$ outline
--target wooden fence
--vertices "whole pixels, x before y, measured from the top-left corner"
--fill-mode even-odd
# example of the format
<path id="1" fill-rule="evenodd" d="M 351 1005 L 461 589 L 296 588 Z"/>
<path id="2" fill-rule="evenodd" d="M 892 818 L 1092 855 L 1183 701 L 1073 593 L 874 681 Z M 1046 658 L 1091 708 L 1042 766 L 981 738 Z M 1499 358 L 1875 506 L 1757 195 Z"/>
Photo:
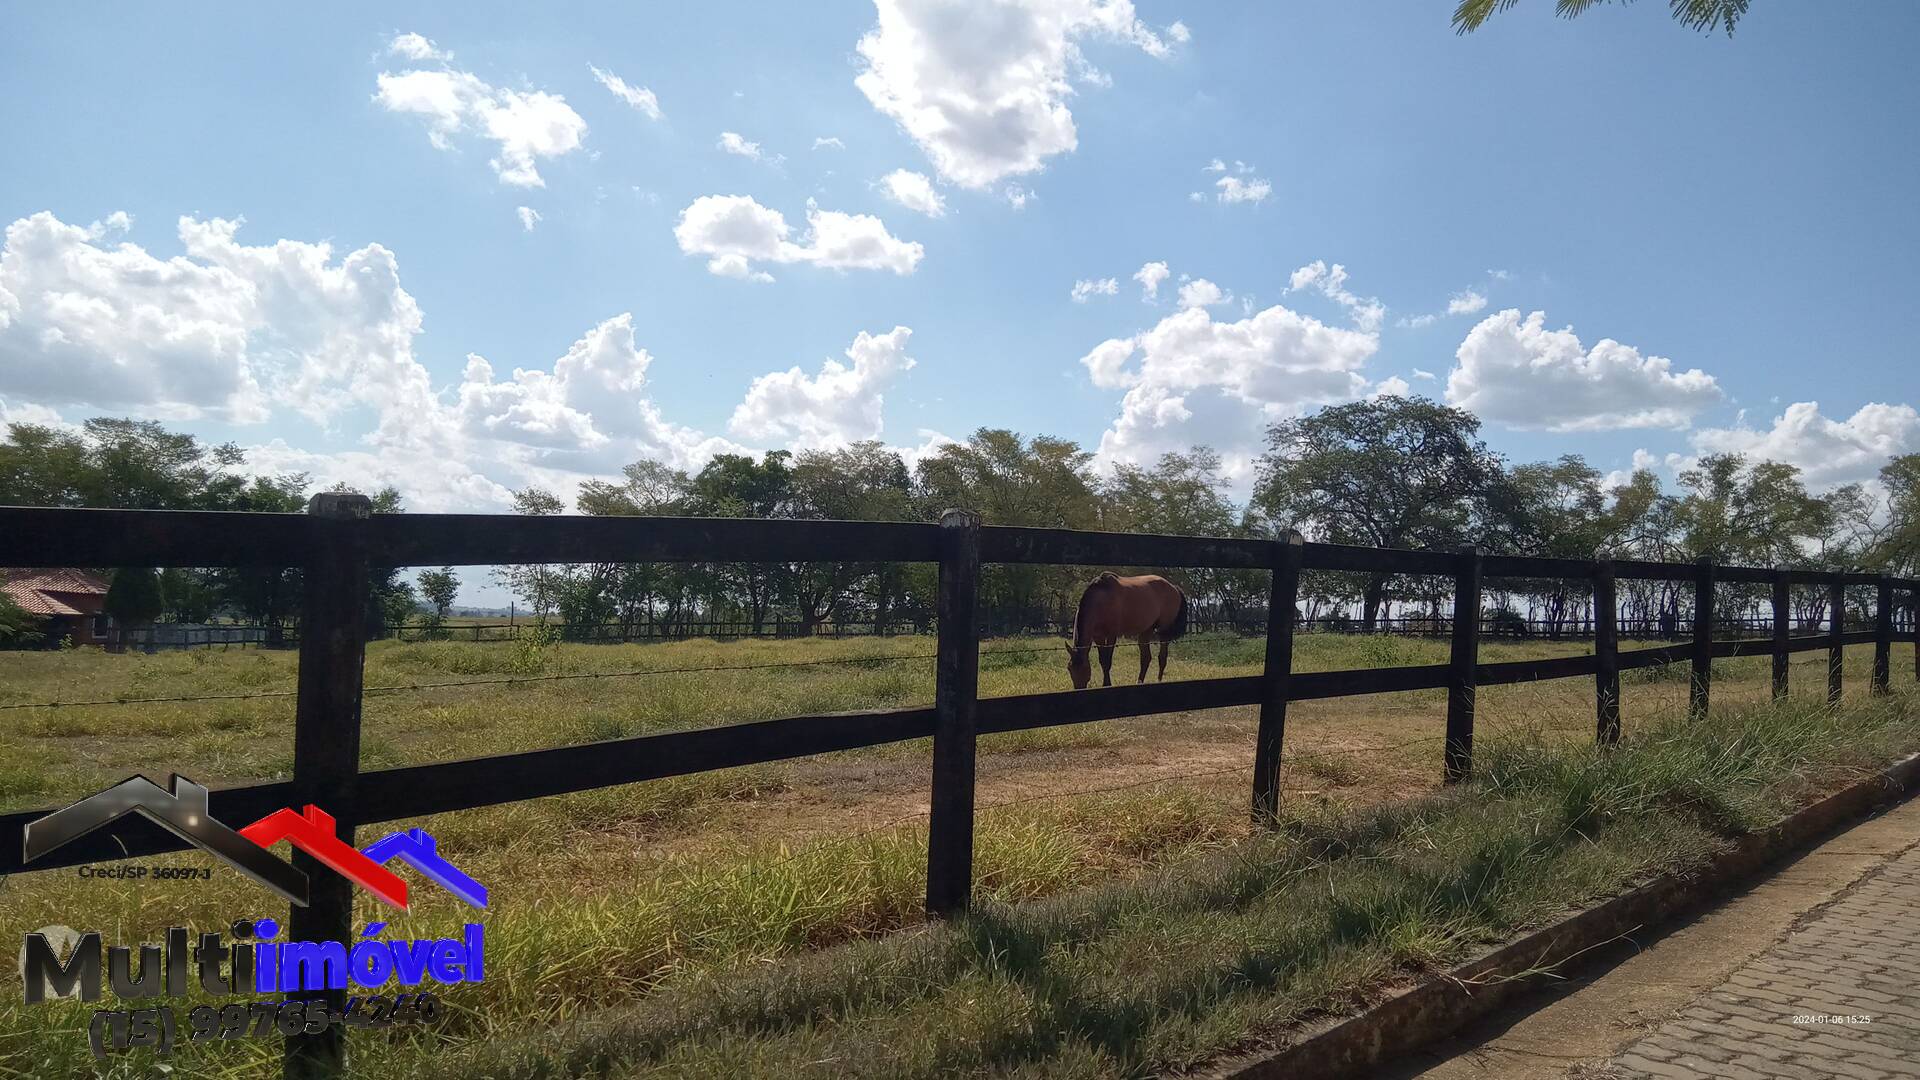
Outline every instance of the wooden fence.
<path id="1" fill-rule="evenodd" d="M 570 644 L 629 644 L 711 639 L 853 638 L 887 636 L 933 636 L 933 619 L 837 620 L 808 625 L 796 620 L 768 619 L 757 628 L 745 620 L 662 623 L 571 623 L 525 617 L 512 621 L 386 624 L 371 639 L 416 642 L 513 643 L 536 626 Z M 165 624 L 119 629 L 118 650 L 140 652 L 263 647 L 276 636 L 267 625 L 237 623 L 204 625 Z M 1358 617 L 1343 615 L 1296 618 L 1296 633 L 1371 634 L 1379 636 L 1445 638 L 1452 634 L 1452 615 L 1381 616 L 1369 632 Z M 1592 640 L 1597 636 L 1598 624 L 1593 618 L 1521 619 L 1498 612 L 1481 612 L 1480 639 Z M 1187 633 L 1259 636 L 1266 632 L 1267 611 L 1254 609 L 1231 616 L 1204 612 L 1189 616 Z M 1617 637 L 1632 640 L 1680 640 L 1692 633 L 1683 611 L 1664 618 L 1615 618 Z M 1059 625 L 982 620 L 977 631 L 981 637 L 1062 637 L 1067 630 Z M 1771 616 L 1738 617 L 1715 614 L 1714 630 L 1716 638 L 1766 636 L 1772 632 Z M 1826 617 L 1791 619 L 1789 628 L 1816 633 L 1828 626 Z M 300 630 L 296 625 L 278 627 L 279 648 L 297 648 Z M 1895 629 L 1901 636 L 1913 628 L 1913 609 L 1896 606 Z M 1874 620 L 1847 613 L 1847 625 L 1870 630 Z"/>
<path id="2" fill-rule="evenodd" d="M 938 524 L 575 516 L 373 515 L 365 497 L 331 492 L 314 497 L 306 515 L 0 508 L 0 566 L 304 567 L 292 779 L 214 790 L 210 810 L 224 821 L 249 821 L 286 805 L 316 804 L 331 812 L 349 843 L 356 827 L 666 777 L 931 737 L 933 760 L 926 903 L 936 916 L 965 910 L 971 894 L 976 740 L 979 735 L 1174 711 L 1257 705 L 1258 728 L 1250 763 L 1252 812 L 1266 821 L 1276 814 L 1287 705 L 1293 701 L 1425 689 L 1447 690 L 1442 774 L 1451 783 L 1471 771 L 1477 686 L 1588 676 L 1595 681 L 1596 738 L 1606 744 L 1621 736 L 1620 672 L 1683 661 L 1691 664 L 1690 708 L 1707 708 L 1715 658 L 1770 654 L 1774 693 L 1785 694 L 1791 653 L 1826 649 L 1829 701 L 1840 700 L 1842 647 L 1873 643 L 1872 690 L 1887 691 L 1894 641 L 1913 641 L 1920 671 L 1920 638 L 1894 630 L 1895 593 L 1917 594 L 1920 582 L 1864 574 L 1619 560 L 1594 561 L 1364 548 L 1280 540 L 1113 534 L 983 525 L 970 511 L 949 511 Z M 366 772 L 360 768 L 360 723 L 369 567 L 581 562 L 716 562 L 910 561 L 938 563 L 936 688 L 934 706 L 785 718 Z M 1262 674 L 978 699 L 978 635 L 977 591 L 982 563 L 1241 568 L 1272 571 L 1267 610 L 1285 615 L 1266 626 Z M 1303 569 L 1438 575 L 1454 579 L 1450 660 L 1436 665 L 1304 673 L 1291 670 L 1296 604 Z M 1481 584 L 1488 578 L 1565 579 L 1588 583 L 1598 616 L 1593 654 L 1484 664 L 1477 657 Z M 1615 587 L 1620 578 L 1694 584 L 1693 622 L 1686 643 L 1619 651 Z M 185 843 L 148 820 L 129 818 L 24 867 L 19 844 L 0 844 L 0 875 L 180 850 Z M 297 851 L 294 860 L 314 880 L 310 905 L 292 910 L 289 940 L 351 940 L 349 884 Z M 1787 613 L 1793 585 L 1825 587 L 1836 611 L 1850 585 L 1875 589 L 1875 627 L 1851 633 L 1836 621 L 1823 634 L 1794 636 Z M 1768 639 L 1714 640 L 1714 593 L 1722 582 L 1770 585 L 1774 618 Z M 342 1061 L 342 1030 L 288 1039 L 288 1076 L 327 1075 Z M 13 836 L 50 809 L 0 814 L 0 835 Z"/>
<path id="3" fill-rule="evenodd" d="M 808 625 L 800 621 L 767 619 L 757 628 L 748 621 L 699 621 L 671 624 L 570 623 L 547 621 L 547 630 L 568 643 L 621 644 L 711 639 L 857 638 L 861 637 L 931 635 L 933 620 L 894 619 L 883 624 L 873 620 L 837 620 Z M 380 637 L 403 642 L 452 641 L 473 643 L 514 641 L 538 620 L 522 619 L 512 622 L 448 623 L 437 627 L 417 623 L 384 626 Z M 1593 618 L 1523 619 L 1497 612 L 1482 612 L 1479 636 L 1484 639 L 1591 640 L 1597 635 L 1597 623 Z M 1188 633 L 1257 636 L 1265 633 L 1267 613 L 1262 609 L 1233 616 L 1204 614 L 1189 617 Z M 1379 617 L 1371 633 L 1382 636 L 1451 637 L 1451 615 Z M 1627 639 L 1680 639 L 1691 631 L 1678 612 L 1673 618 L 1617 618 L 1617 635 Z M 1014 623 L 983 619 L 977 631 L 982 638 L 1064 636 L 1066 628 L 1048 623 Z M 1764 636 L 1771 633 L 1771 616 L 1715 616 L 1715 636 Z M 1297 633 L 1366 633 L 1358 617 L 1339 615 L 1296 620 Z M 161 642 L 159 648 L 223 646 L 218 634 L 209 640 L 189 636 L 184 643 Z M 1896 609 L 1896 632 L 1904 632 L 1913 626 L 1910 607 Z M 1817 631 L 1826 625 L 1826 618 L 1796 620 L 1800 629 Z M 265 629 L 243 626 L 248 641 L 260 641 Z M 283 634 L 288 645 L 297 643 L 297 629 Z M 1871 627 L 1871 618 L 1858 625 Z M 1850 611 L 1849 624 L 1857 622 Z"/>

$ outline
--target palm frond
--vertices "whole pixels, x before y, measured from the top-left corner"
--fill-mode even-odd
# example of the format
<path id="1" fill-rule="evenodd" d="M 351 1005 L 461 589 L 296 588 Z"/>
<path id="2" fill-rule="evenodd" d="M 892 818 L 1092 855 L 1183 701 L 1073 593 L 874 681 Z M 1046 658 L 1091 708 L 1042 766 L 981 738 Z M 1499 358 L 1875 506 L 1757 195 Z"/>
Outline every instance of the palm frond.
<path id="1" fill-rule="evenodd" d="M 1457 34 L 1465 34 L 1478 29 L 1488 18 L 1497 13 L 1511 8 L 1518 0 L 1460 0 L 1452 17 L 1452 22 Z"/>
<path id="2" fill-rule="evenodd" d="M 1737 20 L 1746 14 L 1750 0 L 1671 0 L 1671 9 L 1674 18 L 1689 28 L 1705 33 L 1724 27 L 1725 32 L 1730 38 L 1733 34 Z"/>
<path id="3" fill-rule="evenodd" d="M 1731 37 L 1738 20 L 1747 13 L 1750 0 L 1669 0 L 1673 18 L 1689 29 L 1706 32 L 1722 29 Z M 1492 16 L 1512 8 L 1518 0 L 1460 0 L 1451 19 L 1457 34 L 1465 34 L 1478 29 Z M 1614 0 L 1556 0 L 1556 14 L 1564 18 L 1575 18 L 1596 6 Z M 1624 4 L 1632 0 L 1619 0 Z"/>
<path id="4" fill-rule="evenodd" d="M 1587 10 L 1599 3 L 1611 2 L 1608 0 L 1558 0 L 1556 7 L 1556 14 L 1563 18 L 1573 18 L 1582 14 Z M 1622 2 L 1631 2 L 1631 0 L 1622 0 Z"/>

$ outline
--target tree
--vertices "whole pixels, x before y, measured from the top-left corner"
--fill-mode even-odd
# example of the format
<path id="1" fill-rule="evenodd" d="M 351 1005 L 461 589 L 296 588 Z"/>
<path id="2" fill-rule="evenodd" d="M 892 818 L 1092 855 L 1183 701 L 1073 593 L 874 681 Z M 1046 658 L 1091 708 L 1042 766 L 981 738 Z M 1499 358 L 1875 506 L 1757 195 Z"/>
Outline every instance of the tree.
<path id="1" fill-rule="evenodd" d="M 1658 480 L 1651 471 L 1639 470 L 1624 484 L 1608 490 L 1599 471 L 1577 455 L 1564 455 L 1557 460 L 1513 466 L 1491 484 L 1487 501 L 1487 519 L 1480 531 L 1481 540 L 1498 552 L 1582 560 L 1603 556 L 1660 559 L 1678 558 L 1670 542 L 1671 500 L 1662 494 Z M 1550 635 L 1587 605 L 1588 590 L 1564 578 L 1491 583 L 1487 590 L 1501 608 L 1516 594 L 1541 602 Z M 1619 593 L 1632 607 L 1636 593 L 1652 583 L 1622 581 Z M 1651 588 L 1664 597 L 1674 593 L 1669 583 Z"/>
<path id="2" fill-rule="evenodd" d="M 208 577 L 221 602 L 263 629 L 263 644 L 272 648 L 283 644 L 286 625 L 298 616 L 303 575 L 298 567 L 239 567 L 212 571 Z M 254 478 L 251 484 L 233 495 L 225 509 L 278 513 L 300 513 L 306 508 L 309 480 L 305 474 L 287 474 Z"/>
<path id="3" fill-rule="evenodd" d="M 420 594 L 432 608 L 432 615 L 436 623 L 444 621 L 457 596 L 460 582 L 450 565 L 436 570 L 423 570 L 416 576 Z"/>
<path id="4" fill-rule="evenodd" d="M 807 451 L 796 459 L 790 475 L 790 514 L 800 518 L 843 520 L 906 520 L 911 512 L 911 477 L 901 457 L 876 441 L 862 441 L 840 449 Z M 858 562 L 843 564 L 803 563 L 783 565 L 777 573 L 777 590 L 783 602 L 791 604 L 799 618 L 802 633 L 809 633 L 822 622 L 847 616 L 854 605 L 865 601 L 882 633 L 902 601 L 908 579 L 905 565 L 891 562 Z"/>
<path id="5" fill-rule="evenodd" d="M 624 481 L 618 484 L 599 480 L 589 480 L 581 483 L 575 506 L 583 513 L 591 515 L 664 515 L 679 513 L 691 490 L 691 481 L 686 473 L 656 461 L 644 460 L 626 466 L 622 471 Z"/>
<path id="6" fill-rule="evenodd" d="M 0 505 L 55 507 L 87 505 L 87 496 L 94 489 L 87 445 L 81 438 L 46 426 L 26 424 L 12 424 L 8 428 L 6 441 L 0 443 Z"/>
<path id="7" fill-rule="evenodd" d="M 688 512 L 696 516 L 762 518 L 791 517 L 792 454 L 785 451 L 768 452 L 757 462 L 749 455 L 717 454 L 691 479 L 686 503 Z M 697 594 L 705 592 L 709 613 L 714 609 L 718 593 L 731 590 L 740 600 L 756 634 L 763 631 L 766 620 L 773 612 L 778 598 L 775 568 L 767 564 L 727 563 L 705 566 L 700 578 L 688 583 L 695 587 L 682 601 L 669 603 L 675 611 L 689 607 Z"/>
<path id="8" fill-rule="evenodd" d="M 526 602 L 537 622 L 543 622 L 556 605 L 568 569 L 542 564 L 520 564 L 494 568 L 494 580 Z M 558 497 L 544 489 L 531 487 L 511 493 L 515 513 L 526 515 L 556 515 L 564 512 L 565 507 Z"/>
<path id="9" fill-rule="evenodd" d="M 114 620 L 117 640 L 124 647 L 125 631 L 131 628 L 151 625 L 164 609 L 164 601 L 159 578 L 155 571 L 149 568 L 121 567 L 114 572 L 103 602 L 103 611 Z"/>
<path id="10" fill-rule="evenodd" d="M 424 620 L 430 637 L 438 637 L 457 595 L 460 582 L 450 565 L 435 569 L 421 570 L 416 577 L 418 591 L 429 607 Z"/>
<path id="11" fill-rule="evenodd" d="M 1335 406 L 1270 426 L 1253 505 L 1274 526 L 1292 525 L 1326 542 L 1384 547 L 1436 549 L 1462 545 L 1474 537 L 1490 490 L 1501 474 L 1502 462 L 1477 437 L 1480 422 L 1472 414 L 1424 399 L 1387 396 Z M 1373 630 L 1391 575 L 1368 574 L 1362 589 L 1364 628 Z"/>
<path id="12" fill-rule="evenodd" d="M 1903 575 L 1920 574 L 1920 453 L 1910 453 L 1895 458 L 1880 469 L 1880 480 L 1887 493 L 1884 528 L 1880 530 L 1870 550 L 1869 562 L 1877 569 Z"/>
<path id="13" fill-rule="evenodd" d="M 163 617 L 166 621 L 182 623 L 204 623 L 210 620 L 220 600 L 209 575 L 182 568 L 168 568 L 160 571 L 160 584 L 165 603 Z"/>
<path id="14" fill-rule="evenodd" d="M 1149 468 L 1117 462 L 1110 478 L 1099 486 L 1099 528 L 1110 531 L 1229 537 L 1255 535 L 1253 524 L 1229 497 L 1219 455 L 1203 445 L 1186 453 L 1166 452 Z M 1230 618 L 1246 604 L 1264 601 L 1267 575 L 1258 571 L 1212 568 L 1159 569 L 1194 600 L 1213 599 Z"/>
<path id="15" fill-rule="evenodd" d="M 251 478 L 230 470 L 244 461 L 244 454 L 231 443 L 208 447 L 189 434 L 168 431 L 158 422 L 96 417 L 84 422 L 78 433 L 32 424 L 9 424 L 5 441 L 0 441 L 0 505 L 60 506 L 146 509 L 242 509 Z"/>
<path id="16" fill-rule="evenodd" d="M 38 629 L 38 621 L 22 609 L 6 594 L 0 592 L 0 645 L 11 647 L 21 647 L 38 643 L 42 636 Z"/>
<path id="17" fill-rule="evenodd" d="M 1098 498 L 1089 467 L 1093 455 L 1071 441 L 1039 435 L 1028 441 L 1012 431 L 982 428 L 965 443 L 946 444 L 919 462 L 915 475 L 917 516 L 923 520 L 935 520 L 945 508 L 978 510 L 985 524 L 1084 529 L 1098 527 Z M 980 586 L 982 612 L 1021 626 L 1044 621 L 1064 626 L 1071 616 L 1069 606 L 1078 599 L 1078 586 L 1088 575 L 1075 568 L 996 564 L 983 569 Z"/>
<path id="18" fill-rule="evenodd" d="M 686 564 L 623 564 L 598 564 L 587 570 L 609 596 L 614 619 L 618 621 L 623 639 L 630 636 L 645 622 L 657 622 L 661 606 L 672 606 L 669 597 L 683 597 L 713 576 L 707 568 Z M 691 487 L 691 477 L 658 461 L 644 460 L 624 467 L 622 483 L 592 480 L 582 483 L 575 505 L 583 514 L 603 516 L 684 515 Z"/>
<path id="19" fill-rule="evenodd" d="M 371 640 L 387 636 L 389 628 L 403 626 L 418 611 L 418 602 L 411 584 L 401 578 L 401 567 L 376 567 L 369 568 L 369 589 L 363 612 L 366 637 Z M 373 514 L 394 514 L 404 512 L 404 500 L 399 491 L 390 485 L 382 488 L 369 497 Z M 365 494 L 342 481 L 329 490 L 335 493 Z"/>
<path id="20" fill-rule="evenodd" d="M 1803 559 L 1805 539 L 1828 532 L 1831 507 L 1823 500 L 1808 493 L 1795 466 L 1773 461 L 1750 462 L 1738 454 L 1707 455 L 1677 477 L 1682 493 L 1675 507 L 1675 522 L 1680 534 L 1680 558 L 1714 557 L 1717 561 L 1774 566 Z"/>
<path id="21" fill-rule="evenodd" d="M 1722 28 L 1729 37 L 1733 35 L 1737 21 L 1747 13 L 1750 0 L 1668 0 L 1672 16 L 1685 27 L 1705 33 Z M 1505 11 L 1515 6 L 1517 0 L 1460 0 L 1451 19 L 1457 33 L 1465 34 L 1478 29 L 1494 14 Z M 1576 17 L 1605 0 L 1556 0 L 1556 14 L 1566 18 Z"/>

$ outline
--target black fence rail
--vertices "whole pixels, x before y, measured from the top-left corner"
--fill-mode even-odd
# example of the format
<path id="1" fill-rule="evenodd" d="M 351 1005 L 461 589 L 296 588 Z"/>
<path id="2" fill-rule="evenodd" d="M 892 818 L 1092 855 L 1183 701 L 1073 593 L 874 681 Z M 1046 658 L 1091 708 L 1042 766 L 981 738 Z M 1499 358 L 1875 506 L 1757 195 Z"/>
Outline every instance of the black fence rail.
<path id="1" fill-rule="evenodd" d="M 1449 615 L 1379 617 L 1369 630 L 1358 617 L 1343 615 L 1296 616 L 1296 633 L 1365 634 L 1407 637 L 1451 637 L 1454 619 Z M 1557 620 L 1519 619 L 1496 612 L 1481 612 L 1478 637 L 1517 640 L 1593 640 L 1599 633 L 1599 620 L 1588 617 Z M 1665 617 L 1615 618 L 1615 632 L 1619 638 L 1680 640 L 1692 634 L 1689 613 L 1681 612 Z M 1232 616 L 1190 618 L 1190 631 L 1258 635 L 1266 632 L 1267 613 L 1263 611 Z M 1715 615 L 1713 622 L 1715 637 L 1762 637 L 1772 635 L 1772 616 L 1732 617 Z M 1828 616 L 1788 618 L 1789 632 L 1820 633 L 1830 626 Z M 1895 633 L 1904 635 L 1914 629 L 1912 607 L 1898 607 L 1895 614 Z M 1849 611 L 1843 625 L 1858 630 L 1872 629 L 1874 620 Z"/>
<path id="2" fill-rule="evenodd" d="M 476 643 L 514 641 L 537 627 L 565 641 L 592 644 L 620 644 L 694 640 L 826 638 L 835 639 L 889 636 L 933 636 L 933 620 L 803 622 L 795 620 L 729 621 L 662 623 L 574 623 L 528 618 L 508 622 L 412 623 L 384 627 L 379 637 L 402 642 L 449 641 Z M 1356 616 L 1320 616 L 1309 619 L 1296 615 L 1296 632 L 1446 638 L 1452 634 L 1452 616 L 1381 616 L 1369 631 Z M 1592 640 L 1598 632 L 1598 621 L 1590 618 L 1554 620 L 1509 618 L 1497 612 L 1482 612 L 1479 636 L 1484 639 Z M 1189 617 L 1188 632 L 1256 636 L 1266 633 L 1267 612 Z M 1617 619 L 1617 632 L 1622 638 L 1679 640 L 1691 632 L 1686 617 Z M 1070 628 L 1052 623 L 1003 623 L 983 621 L 976 632 L 985 638 L 1064 636 Z M 1715 636 L 1768 636 L 1772 630 L 1771 617 L 1715 618 Z M 1814 634 L 1827 627 L 1827 617 L 1789 619 L 1790 630 Z M 1909 610 L 1896 611 L 1896 633 L 1910 632 L 1914 623 Z M 206 643 L 195 637 L 182 644 L 161 643 L 162 648 L 221 646 L 221 637 Z M 1846 626 L 1870 630 L 1873 621 L 1849 614 Z M 283 638 L 290 645 L 298 642 L 297 629 L 288 629 Z M 249 641 L 259 642 L 263 629 L 252 626 Z"/>
<path id="3" fill-rule="evenodd" d="M 1175 711 L 1257 705 L 1258 728 L 1249 766 L 1252 812 L 1266 822 L 1276 816 L 1287 705 L 1295 701 L 1413 690 L 1447 690 L 1441 772 L 1450 783 L 1471 772 L 1477 686 L 1576 677 L 1594 679 L 1596 739 L 1605 745 L 1621 737 L 1621 671 L 1682 662 L 1690 664 L 1689 707 L 1697 715 L 1708 707 L 1715 658 L 1770 655 L 1774 693 L 1785 695 L 1792 653 L 1826 650 L 1828 701 L 1841 700 L 1843 647 L 1872 643 L 1871 690 L 1888 691 L 1894 642 L 1912 641 L 1920 674 L 1920 637 L 1895 631 L 1897 592 L 1915 604 L 1920 582 L 1869 574 L 1641 561 L 1548 559 L 1461 552 L 1391 550 L 1308 543 L 1296 533 L 1272 540 L 1097 533 L 983 525 L 972 512 L 950 511 L 937 524 L 572 516 L 374 515 L 365 497 L 330 492 L 314 498 L 306 515 L 0 508 L 0 566 L 301 566 L 303 595 L 292 780 L 214 790 L 210 810 L 222 820 L 249 820 L 283 806 L 313 803 L 328 809 L 348 842 L 358 826 L 712 770 L 932 737 L 927 906 L 937 916 L 964 910 L 971 897 L 976 739 L 987 734 Z M 524 564 L 530 562 L 908 562 L 938 564 L 934 704 L 930 707 L 792 717 L 414 766 L 362 771 L 359 751 L 369 567 Z M 1261 674 L 980 699 L 977 693 L 980 566 L 984 563 L 1236 568 L 1271 571 L 1264 662 Z M 1292 670 L 1299 584 L 1303 569 L 1439 575 L 1453 582 L 1447 664 L 1297 674 Z M 1595 613 L 1592 654 L 1515 662 L 1479 662 L 1483 582 L 1496 578 L 1564 579 L 1589 592 Z M 1681 643 L 1621 651 L 1616 585 L 1621 578 L 1692 584 L 1691 622 Z M 0 875 L 180 850 L 185 842 L 151 821 L 130 817 L 25 866 L 19 843 L 0 844 Z M 342 879 L 319 875 L 309 905 L 292 909 L 290 940 L 350 940 L 351 897 Z M 1873 626 L 1859 631 L 1834 620 L 1819 634 L 1796 634 L 1789 603 L 1794 585 L 1825 588 L 1831 611 L 1845 611 L 1848 587 L 1874 589 Z M 1768 586 L 1772 611 L 1766 636 L 1716 637 L 1715 590 L 1727 582 Z M 342 1032 L 335 1029 L 288 1039 L 288 1074 L 309 1076 L 342 1068 Z M 0 814 L 0 835 L 13 836 L 50 809 Z"/>
<path id="4" fill-rule="evenodd" d="M 787 619 L 711 621 L 573 623 L 527 616 L 506 621 L 413 622 L 383 625 L 369 639 L 407 642 L 509 643 L 537 630 L 569 643 L 624 644 L 696 640 L 782 640 L 800 638 L 933 637 L 933 619 L 800 621 Z M 146 652 L 257 647 L 295 648 L 299 641 L 299 626 L 229 623 L 116 628 L 109 650 Z M 1379 616 L 1370 630 L 1356 617 L 1344 614 L 1306 617 L 1296 614 L 1296 632 L 1440 638 L 1452 636 L 1452 616 Z M 1598 621 L 1586 616 L 1556 620 L 1517 618 L 1498 611 L 1482 611 L 1478 635 L 1483 639 L 1540 640 L 1593 640 L 1598 634 Z M 1255 636 L 1266 633 L 1267 613 L 1259 609 L 1230 615 L 1204 613 L 1188 618 L 1188 633 Z M 1679 612 L 1658 618 L 1616 618 L 1618 637 L 1639 640 L 1680 640 L 1690 634 L 1690 620 Z M 977 632 L 981 638 L 1065 636 L 1070 627 L 1059 624 L 981 620 Z M 1715 637 L 1763 637 L 1772 634 L 1771 616 L 1734 617 L 1715 615 Z M 1789 618 L 1789 632 L 1818 633 L 1830 626 L 1828 616 Z M 1895 608 L 1895 632 L 1902 635 L 1914 630 L 1914 611 L 1908 606 Z M 1849 612 L 1844 626 L 1856 630 L 1872 629 L 1874 619 Z"/>

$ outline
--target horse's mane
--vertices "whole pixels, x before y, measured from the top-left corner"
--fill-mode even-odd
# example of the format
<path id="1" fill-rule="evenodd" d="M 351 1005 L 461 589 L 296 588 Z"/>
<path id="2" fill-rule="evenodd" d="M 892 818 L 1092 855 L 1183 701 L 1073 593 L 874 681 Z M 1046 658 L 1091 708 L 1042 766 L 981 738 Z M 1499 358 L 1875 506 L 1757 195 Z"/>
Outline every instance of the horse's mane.
<path id="1" fill-rule="evenodd" d="M 1118 575 L 1110 571 L 1104 571 L 1099 575 L 1084 589 L 1079 602 L 1070 638 L 1070 647 L 1077 648 L 1083 646 L 1080 640 L 1081 628 L 1084 624 L 1089 599 L 1099 587 L 1118 580 Z"/>

